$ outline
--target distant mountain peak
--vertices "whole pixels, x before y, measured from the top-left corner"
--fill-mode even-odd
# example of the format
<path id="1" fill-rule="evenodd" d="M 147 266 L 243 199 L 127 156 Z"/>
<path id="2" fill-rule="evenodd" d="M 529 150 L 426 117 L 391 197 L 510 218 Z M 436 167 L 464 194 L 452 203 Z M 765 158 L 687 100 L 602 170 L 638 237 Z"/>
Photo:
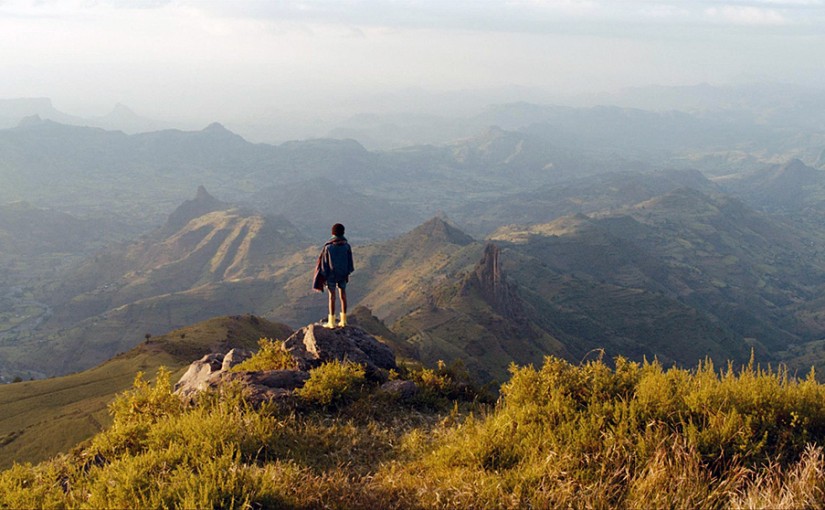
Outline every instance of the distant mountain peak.
<path id="1" fill-rule="evenodd" d="M 222 124 L 218 122 L 213 122 L 203 129 L 199 133 L 210 142 L 214 141 L 247 144 L 246 140 L 241 136 L 228 129 Z"/>
<path id="2" fill-rule="evenodd" d="M 449 223 L 442 217 L 436 216 L 418 227 L 405 236 L 409 239 L 422 239 L 428 241 L 437 241 L 464 246 L 474 242 L 473 238 Z"/>
<path id="3" fill-rule="evenodd" d="M 217 201 L 206 189 L 203 185 L 199 185 L 196 192 L 195 200 L 196 202 L 213 201 Z"/>
<path id="4" fill-rule="evenodd" d="M 110 114 L 124 114 L 135 115 L 134 111 L 122 103 L 117 102 L 114 107 Z"/>
<path id="5" fill-rule="evenodd" d="M 35 114 L 28 116 L 24 117 L 18 122 L 18 127 L 23 128 L 35 126 L 42 124 L 45 121 L 41 118 L 39 114 Z"/>
<path id="6" fill-rule="evenodd" d="M 214 211 L 225 209 L 229 205 L 213 197 L 202 184 L 197 189 L 196 194 L 194 198 L 186 201 L 182 204 L 170 215 L 164 228 L 164 232 L 170 232 L 180 229 L 193 219 Z"/>
<path id="7" fill-rule="evenodd" d="M 800 181 L 799 184 L 811 184 L 823 176 L 823 173 L 815 168 L 807 166 L 804 162 L 796 158 L 795 157 L 780 167 L 774 173 L 772 177 L 774 179 Z"/>
<path id="8" fill-rule="evenodd" d="M 218 122 L 213 122 L 203 129 L 204 132 L 223 133 L 232 133 L 224 126 Z"/>

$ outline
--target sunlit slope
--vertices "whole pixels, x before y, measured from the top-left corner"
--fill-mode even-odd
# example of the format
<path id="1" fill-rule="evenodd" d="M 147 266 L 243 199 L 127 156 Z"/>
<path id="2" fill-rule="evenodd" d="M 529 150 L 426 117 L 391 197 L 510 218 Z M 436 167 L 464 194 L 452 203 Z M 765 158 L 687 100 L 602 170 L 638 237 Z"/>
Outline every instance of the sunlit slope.
<path id="1" fill-rule="evenodd" d="M 115 246 L 88 260 L 65 278 L 52 291 L 52 300 L 69 319 L 74 321 L 142 299 L 188 290 L 205 284 L 259 277 L 270 273 L 279 258 L 292 253 L 308 243 L 288 221 L 281 218 L 268 217 L 219 203 L 201 188 L 196 198 L 181 205 L 170 217 L 166 225 L 146 237 L 122 246 Z"/>
<path id="2" fill-rule="evenodd" d="M 290 332 L 289 327 L 252 316 L 232 316 L 215 318 L 148 339 L 133 349 L 89 370 L 57 378 L 0 385 L 0 467 L 6 467 L 14 461 L 39 461 L 67 449 L 98 432 L 110 422 L 106 406 L 117 393 L 130 387 L 137 372 L 142 371 L 151 377 L 161 365 L 177 371 L 207 353 L 237 347 L 254 348 L 261 337 L 284 339 Z"/>
<path id="3" fill-rule="evenodd" d="M 521 298 L 521 292 L 501 270 L 500 251 L 496 245 L 487 244 L 481 258 L 471 270 L 461 276 L 440 282 L 433 290 L 432 296 L 426 303 L 405 315 L 393 324 L 392 328 L 413 346 L 416 356 L 426 364 L 434 364 L 441 359 L 448 362 L 460 361 L 466 365 L 484 381 L 495 380 L 501 382 L 506 380 L 508 366 L 513 362 L 523 364 L 540 363 L 545 355 L 551 354 L 570 358 L 572 352 L 553 335 L 535 322 L 536 310 Z"/>
<path id="4" fill-rule="evenodd" d="M 360 302 L 372 310 L 379 317 L 388 322 L 431 299 L 433 288 L 442 281 L 453 279 L 471 267 L 478 259 L 484 246 L 442 218 L 434 218 L 404 235 L 383 244 L 365 248 L 363 255 L 363 271 L 367 277 L 366 293 L 358 297 Z"/>
<path id="5" fill-rule="evenodd" d="M 288 221 L 230 207 L 216 200 L 201 188 L 195 198 L 183 204 L 171 215 L 167 224 L 151 234 L 129 243 L 112 246 L 87 260 L 71 271 L 64 271 L 55 282 L 40 289 L 39 298 L 51 307 L 51 313 L 37 330 L 20 335 L 14 342 L 0 346 L 0 356 L 19 371 L 27 370 L 54 375 L 86 369 L 137 345 L 147 333 L 155 334 L 221 315 L 248 313 L 264 314 L 287 299 L 278 283 L 278 272 L 293 265 L 289 257 L 308 243 Z"/>

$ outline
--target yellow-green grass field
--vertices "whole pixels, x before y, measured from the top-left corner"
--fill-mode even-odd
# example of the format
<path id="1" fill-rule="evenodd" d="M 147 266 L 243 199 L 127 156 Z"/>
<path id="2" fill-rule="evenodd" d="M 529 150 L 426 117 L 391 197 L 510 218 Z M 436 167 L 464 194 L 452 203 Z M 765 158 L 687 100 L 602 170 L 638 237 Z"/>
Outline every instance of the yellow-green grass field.
<path id="1" fill-rule="evenodd" d="M 172 377 L 177 380 L 189 363 L 212 351 L 238 347 L 255 348 L 260 338 L 264 337 L 284 339 L 290 332 L 288 327 L 251 316 L 216 318 L 148 339 L 135 348 L 91 369 L 62 377 L 0 385 L 0 468 L 7 468 L 15 461 L 37 462 L 64 451 L 100 432 L 112 422 L 106 407 L 117 394 L 129 388 L 138 372 L 144 372 L 147 378 L 152 379 L 161 365 L 173 371 Z"/>

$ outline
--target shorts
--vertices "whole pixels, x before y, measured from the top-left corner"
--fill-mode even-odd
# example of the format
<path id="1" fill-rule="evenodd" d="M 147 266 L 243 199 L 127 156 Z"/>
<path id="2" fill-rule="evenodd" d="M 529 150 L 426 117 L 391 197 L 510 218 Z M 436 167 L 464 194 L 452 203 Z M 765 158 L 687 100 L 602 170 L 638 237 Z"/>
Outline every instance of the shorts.
<path id="1" fill-rule="evenodd" d="M 334 291 L 337 287 L 341 289 L 342 290 L 346 290 L 347 282 L 345 281 L 340 282 L 332 281 L 327 281 L 327 286 L 329 290 Z"/>

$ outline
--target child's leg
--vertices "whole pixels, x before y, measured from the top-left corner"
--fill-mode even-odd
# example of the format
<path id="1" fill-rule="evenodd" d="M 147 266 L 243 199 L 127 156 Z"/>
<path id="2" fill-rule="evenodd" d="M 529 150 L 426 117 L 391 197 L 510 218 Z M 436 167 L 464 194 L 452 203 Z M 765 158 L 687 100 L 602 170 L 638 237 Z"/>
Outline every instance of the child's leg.
<path id="1" fill-rule="evenodd" d="M 335 313 L 336 290 L 334 284 L 328 287 L 329 301 L 329 313 L 327 322 L 324 325 L 324 327 L 329 328 L 335 328 L 335 323 L 334 319 Z"/>
<path id="2" fill-rule="evenodd" d="M 329 315 L 331 316 L 335 315 L 336 301 L 336 291 L 333 287 L 328 289 L 329 299 Z"/>
<path id="3" fill-rule="evenodd" d="M 343 288 L 339 287 L 339 291 L 341 300 L 341 309 L 342 313 L 346 314 L 347 312 L 347 297 L 346 290 Z"/>

